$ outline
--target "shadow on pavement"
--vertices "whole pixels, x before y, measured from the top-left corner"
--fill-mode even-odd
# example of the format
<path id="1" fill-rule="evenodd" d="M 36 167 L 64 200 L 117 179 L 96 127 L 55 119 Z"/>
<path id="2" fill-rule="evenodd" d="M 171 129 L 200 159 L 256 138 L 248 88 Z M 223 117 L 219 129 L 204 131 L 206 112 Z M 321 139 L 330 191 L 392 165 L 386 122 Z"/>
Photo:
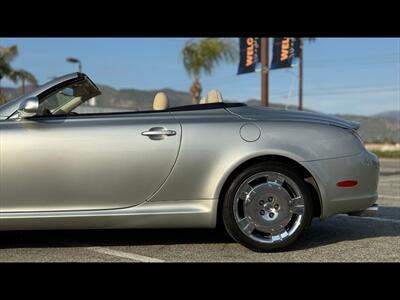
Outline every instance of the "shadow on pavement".
<path id="1" fill-rule="evenodd" d="M 218 229 L 125 229 L 123 230 L 103 230 L 49 231 L 28 231 L 0 232 L 0 249 L 25 248 L 55 248 L 97 246 L 134 246 L 192 244 L 206 244 L 235 243 L 224 230 Z M 352 241 L 378 237 L 400 237 L 400 224 L 389 223 L 359 218 L 351 218 L 343 216 L 338 216 L 325 220 L 314 219 L 311 227 L 303 236 L 289 251 L 309 249 L 351 240 Z M 394 216 L 400 216 L 400 207 L 382 207 L 382 213 L 385 217 Z"/>
<path id="2" fill-rule="evenodd" d="M 385 218 L 390 219 L 399 220 L 400 222 L 400 207 L 396 207 L 380 206 L 379 209 L 377 217 L 385 219 Z"/>
<path id="3" fill-rule="evenodd" d="M 326 220 L 315 219 L 310 229 L 306 232 L 298 243 L 294 244 L 292 250 L 301 250 L 319 247 L 346 241 L 354 241 L 373 238 L 386 237 L 400 237 L 400 224 L 389 221 L 386 222 L 367 219 L 359 217 L 335 216 Z M 377 216 L 382 219 L 389 218 L 393 219 L 395 215 L 397 220 L 400 213 L 400 207 L 384 207 L 385 213 L 381 211 L 380 214 L 385 217 Z"/>
<path id="4" fill-rule="evenodd" d="M 210 229 L 111 229 L 109 230 L 66 230 L 60 231 L 26 231 L 4 232 L 0 232 L 0 249 L 17 248 L 68 247 L 80 247 L 80 243 L 92 246 L 100 246 L 104 247 L 111 246 L 135 246 L 158 245 L 193 244 L 235 243 L 224 230 Z"/>

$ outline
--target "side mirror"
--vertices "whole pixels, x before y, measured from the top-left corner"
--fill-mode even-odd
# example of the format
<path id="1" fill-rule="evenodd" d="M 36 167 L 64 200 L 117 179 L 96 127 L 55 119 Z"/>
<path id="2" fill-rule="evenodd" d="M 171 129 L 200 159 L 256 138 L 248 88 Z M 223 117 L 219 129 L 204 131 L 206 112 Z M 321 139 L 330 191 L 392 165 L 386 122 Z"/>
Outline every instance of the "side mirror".
<path id="1" fill-rule="evenodd" d="M 26 99 L 19 105 L 18 112 L 19 118 L 26 118 L 35 116 L 37 113 L 39 105 L 39 99 L 36 97 L 30 97 Z"/>

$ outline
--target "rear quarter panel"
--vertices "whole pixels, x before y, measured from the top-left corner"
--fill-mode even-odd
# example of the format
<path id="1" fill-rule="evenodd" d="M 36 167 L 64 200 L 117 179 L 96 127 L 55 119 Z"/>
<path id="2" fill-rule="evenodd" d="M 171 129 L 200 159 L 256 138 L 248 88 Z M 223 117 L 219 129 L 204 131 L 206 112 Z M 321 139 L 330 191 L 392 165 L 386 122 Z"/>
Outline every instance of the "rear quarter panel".
<path id="1" fill-rule="evenodd" d="M 333 126 L 300 122 L 270 122 L 266 121 L 256 122 L 243 119 L 222 109 L 192 112 L 174 112 L 175 118 L 182 124 L 182 141 L 179 156 L 174 169 L 167 181 L 159 191 L 150 201 L 218 199 L 222 188 L 229 175 L 243 163 L 253 158 L 265 155 L 280 155 L 296 161 L 306 166 L 304 162 L 355 155 L 363 150 L 362 145 L 349 133 L 344 129 Z M 240 128 L 246 124 L 250 124 L 259 129 L 261 135 L 256 141 L 250 142 L 243 139 L 240 134 Z M 309 170 L 311 174 L 318 178 L 318 174 L 312 174 L 316 170 Z"/>

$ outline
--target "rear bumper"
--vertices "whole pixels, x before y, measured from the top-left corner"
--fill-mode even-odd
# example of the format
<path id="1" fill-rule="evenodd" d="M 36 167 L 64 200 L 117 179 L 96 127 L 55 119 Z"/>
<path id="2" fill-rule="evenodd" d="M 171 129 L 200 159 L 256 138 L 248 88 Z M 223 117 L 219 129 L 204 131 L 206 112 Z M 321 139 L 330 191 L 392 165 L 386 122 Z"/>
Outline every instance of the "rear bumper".
<path id="1" fill-rule="evenodd" d="M 321 200 L 321 218 L 325 218 L 340 213 L 353 213 L 366 211 L 377 201 L 378 197 L 377 191 L 379 176 L 379 160 L 377 156 L 364 149 L 360 154 L 352 156 L 339 158 L 313 161 L 304 163 L 304 166 L 310 170 L 318 186 Z M 356 180 L 358 185 L 351 187 L 338 187 L 336 183 L 344 180 Z M 368 213 L 372 214 L 374 209 L 370 209 Z"/>
<path id="2" fill-rule="evenodd" d="M 374 203 L 376 204 L 374 204 L 365 210 L 356 212 L 352 212 L 348 214 L 352 216 L 369 217 L 374 217 L 377 215 L 379 208 L 378 204 Z"/>

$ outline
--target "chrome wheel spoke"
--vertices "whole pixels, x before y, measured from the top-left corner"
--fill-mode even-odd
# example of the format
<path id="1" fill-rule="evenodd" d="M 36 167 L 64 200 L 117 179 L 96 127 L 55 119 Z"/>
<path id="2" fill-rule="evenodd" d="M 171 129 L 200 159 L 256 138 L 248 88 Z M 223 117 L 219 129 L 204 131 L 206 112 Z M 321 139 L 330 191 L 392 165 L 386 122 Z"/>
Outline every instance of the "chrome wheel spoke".
<path id="1" fill-rule="evenodd" d="M 289 237 L 289 234 L 285 228 L 282 233 L 280 233 L 281 238 L 283 239 L 287 237 L 288 235 Z"/>
<path id="2" fill-rule="evenodd" d="M 272 235 L 271 237 L 271 241 L 274 242 L 282 240 L 281 236 L 279 235 Z"/>
<path id="3" fill-rule="evenodd" d="M 301 215 L 304 214 L 304 205 L 297 205 L 293 207 L 292 210 L 293 214 Z"/>
<path id="4" fill-rule="evenodd" d="M 304 214 L 304 209 L 305 211 L 303 197 L 299 196 L 298 197 L 291 199 L 290 211 L 295 214 L 300 215 Z"/>
<path id="5" fill-rule="evenodd" d="M 277 232 L 274 232 L 271 236 L 270 238 L 272 242 L 283 240 L 289 236 L 290 235 L 286 228 L 283 228 Z"/>
<path id="6" fill-rule="evenodd" d="M 285 181 L 285 178 L 281 176 L 277 176 L 275 180 L 275 181 L 278 185 L 282 186 Z"/>
<path id="7" fill-rule="evenodd" d="M 239 196 L 240 199 L 246 200 L 246 199 L 253 189 L 248 183 L 247 181 L 244 186 L 241 188 Z"/>
<path id="8" fill-rule="evenodd" d="M 244 218 L 238 222 L 238 224 L 242 231 L 247 232 L 245 233 L 250 234 L 254 231 L 255 227 L 254 223 L 251 221 L 246 217 Z"/>

